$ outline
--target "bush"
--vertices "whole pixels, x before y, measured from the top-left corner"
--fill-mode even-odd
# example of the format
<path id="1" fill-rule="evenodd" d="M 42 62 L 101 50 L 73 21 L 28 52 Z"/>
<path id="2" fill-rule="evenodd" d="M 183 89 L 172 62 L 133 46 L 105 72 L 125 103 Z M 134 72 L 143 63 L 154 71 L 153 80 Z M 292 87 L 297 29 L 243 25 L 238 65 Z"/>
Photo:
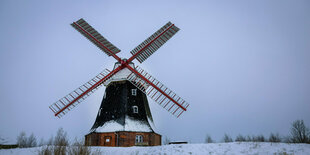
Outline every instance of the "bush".
<path id="1" fill-rule="evenodd" d="M 37 142 L 36 138 L 33 133 L 28 137 L 27 142 L 28 147 L 36 147 L 37 146 Z"/>
<path id="2" fill-rule="evenodd" d="M 19 136 L 17 138 L 17 145 L 21 148 L 32 147 L 36 147 L 37 145 L 36 137 L 35 137 L 33 133 L 27 138 L 26 134 L 25 132 L 21 132 Z"/>
<path id="3" fill-rule="evenodd" d="M 64 128 L 59 128 L 56 135 L 54 139 L 54 147 L 53 149 L 54 155 L 65 155 L 67 150 L 67 147 L 69 144 L 67 136 L 67 133 L 62 129 Z"/>
<path id="4" fill-rule="evenodd" d="M 69 141 L 67 137 L 67 133 L 62 129 L 64 128 L 59 128 L 55 137 L 51 136 L 51 137 L 48 141 L 46 146 L 42 146 L 38 152 L 39 155 L 68 155 L 66 154 L 73 155 L 100 155 L 101 153 L 99 149 L 92 151 L 89 146 L 84 146 L 84 142 L 75 140 L 75 142 L 71 145 L 73 146 L 69 146 Z M 44 143 L 44 141 L 42 138 L 42 143 Z"/>
<path id="5" fill-rule="evenodd" d="M 246 140 L 246 142 L 251 142 L 252 140 L 251 136 L 247 135 Z"/>
<path id="6" fill-rule="evenodd" d="M 253 142 L 265 142 L 265 137 L 263 135 L 259 135 L 257 136 L 253 136 L 252 139 Z"/>
<path id="7" fill-rule="evenodd" d="M 214 142 L 210 135 L 207 135 L 205 141 L 205 143 L 214 143 Z"/>
<path id="8" fill-rule="evenodd" d="M 27 140 L 26 133 L 25 132 L 21 132 L 17 138 L 17 145 L 22 148 L 27 147 Z"/>
<path id="9" fill-rule="evenodd" d="M 52 147 L 53 148 L 54 147 L 50 146 L 46 145 L 48 146 L 42 146 L 40 150 L 38 151 L 38 155 L 52 155 L 53 151 Z"/>
<path id="10" fill-rule="evenodd" d="M 40 151 L 39 149 L 38 151 L 38 155 L 101 155 L 101 151 L 98 149 L 92 151 L 89 146 L 84 146 L 83 144 L 85 143 L 82 141 L 77 141 L 77 140 L 71 145 L 73 146 L 49 146 L 49 145 L 41 147 Z"/>
<path id="11" fill-rule="evenodd" d="M 244 137 L 240 134 L 236 137 L 235 141 L 238 142 L 242 142 L 246 141 L 246 138 Z"/>
<path id="12" fill-rule="evenodd" d="M 69 144 L 67 134 L 63 129 L 64 128 L 59 128 L 56 135 L 54 139 L 54 145 L 57 146 L 68 146 Z"/>
<path id="13" fill-rule="evenodd" d="M 270 142 L 281 142 L 281 139 L 278 133 L 276 134 L 271 133 L 268 140 Z"/>
<path id="14" fill-rule="evenodd" d="M 228 142 L 232 142 L 233 141 L 231 137 L 229 135 L 225 134 L 223 138 L 223 142 L 228 143 Z"/>
<path id="15" fill-rule="evenodd" d="M 309 143 L 310 141 L 310 133 L 309 128 L 306 127 L 303 120 L 297 120 L 293 122 L 292 125 L 290 134 L 289 141 L 293 143 Z"/>
<path id="16" fill-rule="evenodd" d="M 77 139 L 71 147 L 70 147 L 69 151 L 69 155 L 90 155 L 91 153 L 91 151 L 89 147 L 87 146 L 82 145 L 84 144 L 83 141 L 77 141 Z"/>

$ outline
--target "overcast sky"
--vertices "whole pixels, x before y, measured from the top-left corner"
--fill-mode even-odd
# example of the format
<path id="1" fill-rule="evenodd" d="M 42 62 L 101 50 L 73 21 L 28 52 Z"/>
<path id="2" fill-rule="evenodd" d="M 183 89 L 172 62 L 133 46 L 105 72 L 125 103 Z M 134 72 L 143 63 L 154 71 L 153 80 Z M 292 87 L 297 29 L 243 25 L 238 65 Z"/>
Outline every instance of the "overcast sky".
<path id="1" fill-rule="evenodd" d="M 288 1 L 284 0 L 230 1 L 168 1 L 164 0 L 148 1 L 53 1 L 54 2 L 2 0 L 0 4 L 0 112 L 0 135 L 15 140 L 20 131 L 24 131 L 29 135 L 32 131 L 38 138 L 43 137 L 47 139 L 61 127 L 65 129 L 71 138 L 82 138 L 93 125 L 106 87 L 102 87 L 72 111 L 60 119 L 56 119 L 48 106 L 89 80 L 106 68 L 111 69 L 116 61 L 103 53 L 95 46 L 69 25 L 82 17 L 112 43 L 122 50 L 118 55 L 123 58 L 131 57 L 130 51 L 169 21 L 181 29 L 177 34 L 141 65 L 136 59 L 134 63 L 145 69 L 160 81 L 187 101 L 190 105 L 187 112 L 177 119 L 150 99 L 149 100 L 157 132 L 174 140 L 182 140 L 195 143 L 203 142 L 206 134 L 217 140 L 221 139 L 225 132 L 234 138 L 237 134 L 250 135 L 262 134 L 268 137 L 271 132 L 277 132 L 281 135 L 287 135 L 292 122 L 297 119 L 303 119 L 308 126 L 310 125 L 310 1 L 304 0 Z"/>

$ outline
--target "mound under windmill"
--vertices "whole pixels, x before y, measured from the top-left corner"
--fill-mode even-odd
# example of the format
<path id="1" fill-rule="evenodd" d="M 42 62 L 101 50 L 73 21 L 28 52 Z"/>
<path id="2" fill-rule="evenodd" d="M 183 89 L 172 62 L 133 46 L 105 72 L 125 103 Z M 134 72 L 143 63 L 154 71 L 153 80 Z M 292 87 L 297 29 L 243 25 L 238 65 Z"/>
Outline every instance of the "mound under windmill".
<path id="1" fill-rule="evenodd" d="M 189 104 L 184 100 L 169 89 L 140 67 L 135 67 L 132 62 L 135 58 L 141 63 L 147 59 L 151 55 L 175 34 L 180 29 L 170 22 L 165 25 L 130 52 L 133 55 L 128 59 L 122 59 L 116 55 L 120 50 L 101 35 L 84 20 L 82 19 L 70 24 L 84 36 L 97 46 L 101 50 L 109 56 L 113 57 L 117 60 L 112 71 L 106 69 L 90 80 L 53 104 L 49 108 L 54 112 L 55 116 L 60 118 L 91 94 L 102 85 L 106 86 L 105 93 L 99 110 L 95 122 L 90 131 L 85 137 L 85 145 L 100 146 L 127 146 L 144 145 L 148 146 L 161 145 L 161 135 L 154 132 L 151 126 L 153 121 L 146 94 L 174 116 L 179 117 L 186 110 Z"/>

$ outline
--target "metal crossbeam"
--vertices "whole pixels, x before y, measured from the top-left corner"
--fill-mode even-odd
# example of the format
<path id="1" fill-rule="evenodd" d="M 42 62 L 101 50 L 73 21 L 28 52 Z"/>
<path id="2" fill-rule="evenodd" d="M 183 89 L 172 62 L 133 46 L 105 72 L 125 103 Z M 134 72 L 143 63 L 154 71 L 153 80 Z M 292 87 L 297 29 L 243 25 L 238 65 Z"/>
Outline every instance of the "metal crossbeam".
<path id="1" fill-rule="evenodd" d="M 154 100 L 156 102 L 165 109 L 175 116 L 178 117 L 185 111 L 189 105 L 186 101 L 177 95 L 172 91 L 141 68 L 137 66 L 136 69 L 137 72 L 147 80 L 143 79 L 139 76 L 132 72 L 132 73 L 128 75 L 127 80 L 129 81 L 144 93 Z M 149 81 L 150 83 L 146 82 Z"/>
<path id="2" fill-rule="evenodd" d="M 170 22 L 169 22 L 161 28 L 143 42 L 130 52 L 133 56 L 128 60 L 129 62 L 133 59 L 135 58 L 141 63 L 147 59 L 150 56 L 165 43 L 177 32 L 180 31 L 178 30 L 180 29 Z"/>
<path id="3" fill-rule="evenodd" d="M 91 26 L 83 19 L 81 17 L 81 19 L 77 21 L 72 23 L 71 25 L 84 36 L 88 39 L 98 47 L 109 56 L 113 55 L 111 53 L 111 52 L 115 54 L 121 51 L 119 49 L 111 43 L 105 38 L 100 34 Z"/>
<path id="4" fill-rule="evenodd" d="M 91 94 L 96 90 L 103 85 L 102 83 L 110 77 L 106 77 L 110 74 L 110 71 L 106 69 L 100 73 L 92 79 L 73 91 L 50 106 L 48 107 L 54 112 L 55 116 L 56 116 L 60 118 L 61 117 L 84 100 Z"/>

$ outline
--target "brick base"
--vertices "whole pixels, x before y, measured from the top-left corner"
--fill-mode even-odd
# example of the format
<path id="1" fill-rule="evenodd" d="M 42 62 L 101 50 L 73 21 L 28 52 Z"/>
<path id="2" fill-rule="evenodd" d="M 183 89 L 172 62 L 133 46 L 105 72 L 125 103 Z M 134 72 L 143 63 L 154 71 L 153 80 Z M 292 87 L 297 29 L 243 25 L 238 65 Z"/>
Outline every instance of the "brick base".
<path id="1" fill-rule="evenodd" d="M 85 135 L 85 145 L 90 146 L 110 146 L 115 147 L 119 146 L 123 147 L 136 146 L 154 146 L 161 145 L 161 135 L 158 134 L 154 132 L 133 132 L 122 131 L 118 132 L 114 132 L 98 133 L 95 132 Z M 137 134 L 142 136 L 142 141 L 137 143 L 136 138 Z"/>

